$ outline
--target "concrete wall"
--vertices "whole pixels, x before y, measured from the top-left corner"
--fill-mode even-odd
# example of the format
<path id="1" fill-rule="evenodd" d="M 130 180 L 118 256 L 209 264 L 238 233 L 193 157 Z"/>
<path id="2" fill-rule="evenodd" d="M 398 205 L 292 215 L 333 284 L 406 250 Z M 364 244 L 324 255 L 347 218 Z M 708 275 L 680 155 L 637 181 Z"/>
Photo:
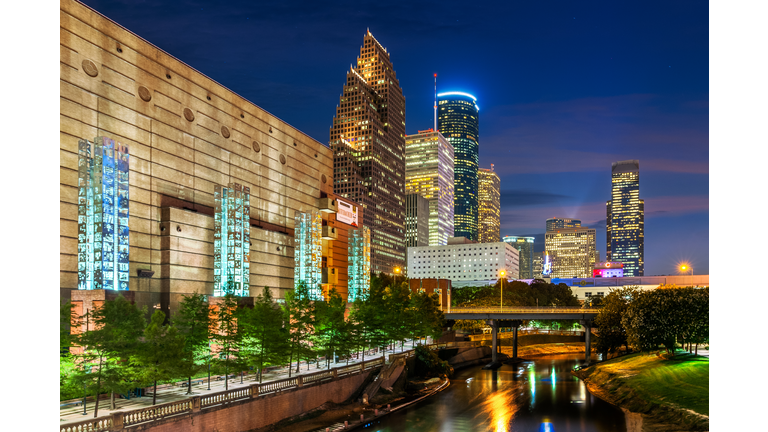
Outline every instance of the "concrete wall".
<path id="1" fill-rule="evenodd" d="M 205 409 L 195 413 L 150 423 L 143 426 L 131 427 L 125 431 L 182 432 L 227 432 L 246 431 L 267 426 L 287 418 L 296 416 L 314 409 L 327 402 L 342 403 L 353 395 L 360 387 L 371 373 L 371 371 L 343 378 L 324 384 L 272 394 L 255 399 L 237 402 L 224 406 Z"/>
<path id="2" fill-rule="evenodd" d="M 293 228 L 295 211 L 316 210 L 321 194 L 333 192 L 333 156 L 330 149 L 95 11 L 74 0 L 60 0 L 60 294 L 65 297 L 77 284 L 77 242 L 78 140 L 106 136 L 128 146 L 130 155 L 130 290 L 166 295 L 194 292 L 212 294 L 212 241 L 214 186 L 236 182 L 251 188 L 251 293 L 259 293 L 265 285 L 273 288 L 278 299 L 293 286 Z M 149 280 L 136 278 L 136 269 L 153 269 L 156 275 Z M 171 228 L 161 232 L 164 224 Z"/>

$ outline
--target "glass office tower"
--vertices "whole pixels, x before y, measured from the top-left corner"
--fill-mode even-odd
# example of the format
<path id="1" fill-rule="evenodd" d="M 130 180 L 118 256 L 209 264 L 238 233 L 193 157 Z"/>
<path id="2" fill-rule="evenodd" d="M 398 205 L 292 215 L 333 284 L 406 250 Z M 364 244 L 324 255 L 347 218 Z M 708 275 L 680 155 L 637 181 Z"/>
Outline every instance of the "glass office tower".
<path id="1" fill-rule="evenodd" d="M 530 279 L 541 276 L 535 276 L 534 265 L 534 245 L 535 237 L 508 236 L 504 236 L 503 241 L 510 244 L 519 251 L 519 274 L 518 279 Z M 541 264 L 539 263 L 538 273 L 541 274 Z"/>
<path id="2" fill-rule="evenodd" d="M 387 51 L 368 30 L 365 34 L 359 57 L 347 72 L 346 79 L 330 132 L 330 146 L 334 153 L 334 193 L 360 203 L 364 209 L 363 224 L 371 229 L 371 270 L 375 273 L 383 272 L 393 274 L 396 267 L 404 267 L 405 260 L 405 100 Z"/>
<path id="3" fill-rule="evenodd" d="M 429 200 L 429 246 L 446 245 L 448 238 L 454 237 L 454 149 L 441 133 L 430 129 L 419 133 L 406 136 L 406 194 L 418 194 Z M 414 243 L 407 246 L 415 246 Z"/>
<path id="4" fill-rule="evenodd" d="M 644 276 L 644 201 L 639 198 L 639 160 L 626 160 L 612 163 L 612 184 L 611 199 L 606 202 L 607 223 L 606 228 L 606 260 L 622 262 L 624 266 L 624 277 Z"/>
<path id="5" fill-rule="evenodd" d="M 481 243 L 490 243 L 499 241 L 500 237 L 500 179 L 494 171 L 494 165 L 491 163 L 491 169 L 478 169 L 478 211 L 479 215 L 478 224 L 478 241 Z"/>
<path id="6" fill-rule="evenodd" d="M 478 186 L 479 142 L 479 109 L 476 103 L 476 98 L 470 94 L 459 92 L 448 92 L 438 94 L 438 129 L 454 148 L 454 237 L 464 237 L 474 241 L 478 240 Z"/>

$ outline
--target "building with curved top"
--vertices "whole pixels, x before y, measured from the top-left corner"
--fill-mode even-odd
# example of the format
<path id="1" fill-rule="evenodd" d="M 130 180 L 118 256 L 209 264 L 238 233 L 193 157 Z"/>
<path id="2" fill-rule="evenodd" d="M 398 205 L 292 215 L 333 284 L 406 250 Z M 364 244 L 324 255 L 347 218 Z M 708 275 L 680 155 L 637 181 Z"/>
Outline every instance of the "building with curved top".
<path id="1" fill-rule="evenodd" d="M 466 93 L 458 92 L 446 92 L 438 94 L 438 129 L 454 148 L 454 236 L 467 238 L 474 241 L 478 240 L 478 186 L 479 142 L 479 109 L 474 96 Z"/>

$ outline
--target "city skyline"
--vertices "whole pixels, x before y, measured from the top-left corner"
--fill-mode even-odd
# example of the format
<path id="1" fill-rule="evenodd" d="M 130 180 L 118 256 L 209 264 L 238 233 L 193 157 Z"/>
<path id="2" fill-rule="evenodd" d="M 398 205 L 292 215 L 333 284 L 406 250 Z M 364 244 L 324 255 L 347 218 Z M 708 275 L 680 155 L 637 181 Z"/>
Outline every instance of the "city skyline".
<path id="1" fill-rule="evenodd" d="M 150 3 L 133 11 L 128 4 L 85 1 L 90 6 L 275 115 L 326 144 L 328 122 L 338 101 L 340 75 L 354 59 L 350 52 L 368 27 L 391 53 L 407 101 L 406 134 L 433 124 L 433 73 L 437 73 L 437 91 L 465 91 L 477 96 L 484 117 L 480 138 L 480 167 L 495 163 L 503 184 L 502 195 L 502 235 L 543 235 L 543 221 L 552 216 L 578 218 L 597 231 L 597 245 L 605 244 L 605 196 L 610 192 L 610 162 L 638 158 L 643 164 L 643 197 L 646 202 L 646 275 L 676 273 L 678 262 L 689 261 L 696 273 L 709 273 L 708 58 L 707 6 L 694 3 L 674 4 L 659 15 L 656 6 L 648 4 L 640 8 L 560 5 L 553 15 L 537 5 L 500 5 L 499 19 L 474 9 L 436 8 L 429 4 L 411 5 L 408 14 L 386 9 L 359 9 L 355 14 L 343 13 L 345 4 L 320 8 L 307 3 L 298 15 L 288 6 L 261 5 L 257 8 L 233 2 L 222 8 L 187 4 L 161 5 Z M 446 55 L 452 50 L 464 50 L 473 49 L 472 61 L 458 62 Z M 302 79 L 296 62 L 313 64 L 313 80 Z M 507 14 L 516 32 L 492 24 Z M 299 60 L 291 55 L 300 45 L 309 57 Z M 500 61 L 490 53 L 502 47 L 507 58 Z M 430 24 L 418 19 L 428 13 L 435 15 Z M 501 69 L 511 76 L 499 79 Z"/>

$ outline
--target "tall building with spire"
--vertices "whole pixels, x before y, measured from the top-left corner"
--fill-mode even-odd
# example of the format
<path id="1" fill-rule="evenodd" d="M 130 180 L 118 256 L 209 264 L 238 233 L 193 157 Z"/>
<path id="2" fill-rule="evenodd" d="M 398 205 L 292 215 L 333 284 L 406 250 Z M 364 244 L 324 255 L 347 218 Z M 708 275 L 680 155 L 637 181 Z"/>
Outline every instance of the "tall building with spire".
<path id="1" fill-rule="evenodd" d="M 481 243 L 491 243 L 500 241 L 500 179 L 494 171 L 494 165 L 491 163 L 491 169 L 478 169 L 478 241 Z"/>
<path id="2" fill-rule="evenodd" d="M 611 199 L 606 202 L 607 221 L 606 226 L 606 260 L 622 262 L 624 266 L 624 277 L 644 276 L 644 201 L 639 198 L 639 160 L 626 160 L 612 163 L 612 180 Z"/>
<path id="3" fill-rule="evenodd" d="M 451 145 L 440 132 L 430 129 L 406 136 L 406 194 L 418 194 L 426 198 L 429 202 L 429 246 L 435 246 L 446 245 L 449 238 L 454 237 L 454 151 Z"/>
<path id="4" fill-rule="evenodd" d="M 330 145 L 334 153 L 334 192 L 360 203 L 365 210 L 363 224 L 371 229 L 371 271 L 377 273 L 381 272 L 393 274 L 395 267 L 404 267 L 405 260 L 405 100 L 387 50 L 367 31 L 356 63 L 350 66 L 330 132 Z"/>
<path id="5" fill-rule="evenodd" d="M 479 109 L 476 103 L 476 98 L 470 94 L 459 92 L 445 92 L 437 95 L 438 101 L 438 129 L 454 148 L 454 236 L 463 237 L 474 241 L 478 241 L 478 176 L 479 154 Z"/>

